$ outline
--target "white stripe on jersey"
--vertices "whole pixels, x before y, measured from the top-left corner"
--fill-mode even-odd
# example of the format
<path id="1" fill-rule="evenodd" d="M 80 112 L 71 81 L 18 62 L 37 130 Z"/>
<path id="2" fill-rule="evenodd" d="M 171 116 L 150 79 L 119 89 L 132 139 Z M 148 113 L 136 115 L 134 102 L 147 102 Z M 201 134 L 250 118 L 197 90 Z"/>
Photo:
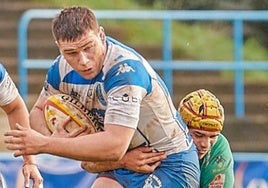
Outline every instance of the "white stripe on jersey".
<path id="1" fill-rule="evenodd" d="M 0 74 L 1 79 L 0 86 L 0 106 L 3 106 L 8 104 L 12 102 L 18 95 L 18 91 L 14 83 L 7 72 L 6 71 L 6 70 L 1 64 L 0 69 Z"/>

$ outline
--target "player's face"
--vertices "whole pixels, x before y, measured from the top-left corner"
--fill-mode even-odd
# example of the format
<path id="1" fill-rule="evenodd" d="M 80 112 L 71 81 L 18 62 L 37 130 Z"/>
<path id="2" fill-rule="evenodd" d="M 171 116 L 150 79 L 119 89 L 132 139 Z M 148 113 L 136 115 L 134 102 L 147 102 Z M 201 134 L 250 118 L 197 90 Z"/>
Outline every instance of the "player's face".
<path id="1" fill-rule="evenodd" d="M 86 79 L 91 79 L 97 76 L 100 72 L 102 68 L 106 52 L 106 43 L 104 31 L 101 28 L 98 33 L 91 31 L 86 33 L 76 40 L 72 41 L 60 40 L 57 43 L 60 51 L 70 66 L 75 70 L 83 77 Z"/>
<path id="2" fill-rule="evenodd" d="M 207 131 L 196 129 L 190 128 L 189 130 L 194 142 L 196 146 L 198 151 L 199 159 L 202 159 L 209 151 L 212 146 L 217 140 L 218 136 L 220 133 L 220 131 Z"/>

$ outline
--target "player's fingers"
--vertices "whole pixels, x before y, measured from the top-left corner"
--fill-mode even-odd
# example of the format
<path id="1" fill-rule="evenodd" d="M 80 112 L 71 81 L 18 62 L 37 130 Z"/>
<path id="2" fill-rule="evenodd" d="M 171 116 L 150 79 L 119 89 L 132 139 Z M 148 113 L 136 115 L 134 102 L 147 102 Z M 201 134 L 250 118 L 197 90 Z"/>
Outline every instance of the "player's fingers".
<path id="1" fill-rule="evenodd" d="M 81 136 L 87 134 L 83 132 L 86 132 L 87 128 L 86 126 L 82 126 L 84 127 L 79 127 L 75 128 L 72 132 L 70 132 L 69 136 L 71 137 L 75 137 L 79 135 Z"/>
<path id="2" fill-rule="evenodd" d="M 140 173 L 151 173 L 162 163 L 160 162 L 156 162 L 156 163 L 149 165 L 145 165 L 138 167 L 135 171 L 139 172 Z"/>
<path id="3" fill-rule="evenodd" d="M 17 130 L 23 130 L 21 131 L 26 130 L 29 128 L 24 127 L 18 123 L 16 123 L 15 128 L 16 126 Z"/>
<path id="4" fill-rule="evenodd" d="M 66 129 L 66 128 L 69 122 L 70 123 L 72 120 L 70 116 L 68 116 L 60 122 L 58 126 L 60 127 L 58 128 Z"/>
<path id="5" fill-rule="evenodd" d="M 144 165 L 148 164 L 150 165 L 161 161 L 165 159 L 166 157 L 166 155 L 165 154 L 161 154 L 159 155 L 153 155 L 155 156 L 148 155 L 142 160 L 142 164 L 140 165 Z"/>
<path id="6" fill-rule="evenodd" d="M 152 172 L 162 163 L 159 161 L 157 162 L 156 162 L 150 165 L 150 169 L 152 170 Z"/>
<path id="7" fill-rule="evenodd" d="M 33 188 L 39 188 L 43 187 L 43 180 L 42 179 L 38 179 L 36 178 L 32 181 L 34 181 L 33 186 Z"/>
<path id="8" fill-rule="evenodd" d="M 24 155 L 25 153 L 20 150 L 16 150 L 13 154 L 14 157 L 18 157 Z"/>
<path id="9" fill-rule="evenodd" d="M 30 183 L 29 178 L 30 180 L 30 175 L 31 174 L 28 173 L 24 174 L 24 186 L 26 187 L 30 187 Z"/>
<path id="10" fill-rule="evenodd" d="M 166 158 L 168 156 L 163 152 L 151 152 L 147 153 L 143 152 L 141 156 L 140 154 L 140 159 L 142 159 L 146 164 L 153 163 L 159 161 L 160 161 Z"/>
<path id="11" fill-rule="evenodd" d="M 4 142 L 5 144 L 9 144 L 12 143 L 12 138 L 14 137 L 12 137 L 8 134 L 6 135 L 5 133 L 5 136 L 9 136 L 4 138 Z"/>
<path id="12" fill-rule="evenodd" d="M 143 147 L 139 147 L 138 150 L 140 150 L 140 151 L 145 153 L 152 152 L 153 152 L 153 147 L 141 146 Z"/>
<path id="13" fill-rule="evenodd" d="M 165 152 L 153 152 L 145 154 L 147 157 L 148 158 L 155 158 L 158 159 L 156 158 L 163 159 L 167 157 L 167 156 Z"/>
<path id="14" fill-rule="evenodd" d="M 86 128 L 84 132 L 85 136 L 87 134 L 91 134 L 92 132 L 92 130 L 87 126 L 85 126 Z"/>
<path id="15" fill-rule="evenodd" d="M 52 135 L 55 136 L 57 136 L 62 137 L 58 135 L 67 135 L 68 133 L 64 127 L 65 127 L 63 123 L 62 125 L 61 123 L 57 126 L 56 127 L 56 128 Z"/>
<path id="16" fill-rule="evenodd" d="M 22 136 L 24 133 L 22 131 L 18 130 L 10 130 L 6 132 L 5 131 L 4 136 L 8 137 L 6 136 L 18 137 Z"/>
<path id="17" fill-rule="evenodd" d="M 22 149 L 22 146 L 20 144 L 8 143 L 7 145 L 6 143 L 6 148 L 9 150 L 17 150 Z"/>
<path id="18" fill-rule="evenodd" d="M 13 145 L 16 144 L 21 144 L 22 143 L 22 139 L 18 137 L 14 137 L 8 136 L 10 137 L 5 137 L 4 139 L 4 143 L 7 144 Z"/>

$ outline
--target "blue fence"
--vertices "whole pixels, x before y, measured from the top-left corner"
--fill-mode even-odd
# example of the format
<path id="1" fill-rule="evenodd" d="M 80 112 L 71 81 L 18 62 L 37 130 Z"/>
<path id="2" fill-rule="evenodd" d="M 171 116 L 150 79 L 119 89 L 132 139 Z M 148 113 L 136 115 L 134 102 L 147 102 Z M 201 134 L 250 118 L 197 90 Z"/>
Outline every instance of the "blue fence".
<path id="1" fill-rule="evenodd" d="M 153 11 L 145 10 L 141 11 L 131 10 L 96 10 L 95 13 L 98 19 L 109 19 L 132 20 L 160 20 L 163 22 L 162 55 L 162 59 L 150 61 L 153 67 L 159 70 L 163 70 L 163 78 L 166 83 L 169 90 L 173 95 L 173 75 L 172 77 L 173 70 L 189 70 L 193 71 L 202 70 L 214 71 L 223 70 L 229 70 L 234 71 L 235 75 L 234 81 L 235 115 L 240 118 L 245 116 L 244 91 L 244 70 L 268 70 L 268 61 L 247 61 L 243 60 L 243 22 L 248 21 L 268 21 L 268 11 L 220 11 L 216 10 L 206 11 Z M 181 61 L 172 59 L 172 28 L 171 28 L 173 20 L 194 21 L 228 21 L 232 23 L 233 27 L 233 41 L 234 57 L 233 61 Z M 34 19 L 51 19 L 60 11 L 56 9 L 29 9 L 21 17 L 18 28 L 18 37 L 19 89 L 24 100 L 27 101 L 28 89 L 27 73 L 28 69 L 46 69 L 54 61 L 50 59 L 28 59 L 28 39 L 27 32 L 30 21 Z"/>

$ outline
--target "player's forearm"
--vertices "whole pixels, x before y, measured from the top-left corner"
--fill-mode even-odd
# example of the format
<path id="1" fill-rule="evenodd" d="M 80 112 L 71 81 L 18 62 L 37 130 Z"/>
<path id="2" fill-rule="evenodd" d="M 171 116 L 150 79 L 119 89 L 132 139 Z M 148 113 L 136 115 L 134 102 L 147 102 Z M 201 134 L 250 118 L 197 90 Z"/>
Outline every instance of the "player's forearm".
<path id="1" fill-rule="evenodd" d="M 38 148 L 39 153 L 47 153 L 64 157 L 66 157 L 82 161 L 117 161 L 121 159 L 125 153 L 126 149 L 126 145 L 121 139 L 113 138 L 102 134 L 106 134 L 103 132 L 97 133 L 73 138 L 64 138 L 48 137 L 44 137 L 42 145 L 41 143 L 42 148 Z"/>
<path id="2" fill-rule="evenodd" d="M 7 105 L 2 107 L 6 113 L 8 118 L 9 124 L 11 129 L 16 129 L 16 123 L 18 123 L 25 127 L 29 127 L 29 114 L 27 109 L 21 98 L 18 96 L 17 98 Z"/>
<path id="3" fill-rule="evenodd" d="M 73 138 L 59 138 L 49 137 L 46 142 L 47 142 L 46 146 L 47 147 L 43 148 L 45 153 L 47 153 L 70 158 L 82 161 L 90 161 L 94 162 L 105 161 L 118 161 L 123 158 L 124 155 L 128 148 L 131 139 L 135 131 L 134 129 L 126 128 L 122 126 L 113 125 L 109 124 L 105 131 L 93 134 L 81 136 Z"/>
<path id="4" fill-rule="evenodd" d="M 24 163 L 27 164 L 36 164 L 36 161 L 34 156 L 32 155 L 24 155 L 23 158 Z"/>

